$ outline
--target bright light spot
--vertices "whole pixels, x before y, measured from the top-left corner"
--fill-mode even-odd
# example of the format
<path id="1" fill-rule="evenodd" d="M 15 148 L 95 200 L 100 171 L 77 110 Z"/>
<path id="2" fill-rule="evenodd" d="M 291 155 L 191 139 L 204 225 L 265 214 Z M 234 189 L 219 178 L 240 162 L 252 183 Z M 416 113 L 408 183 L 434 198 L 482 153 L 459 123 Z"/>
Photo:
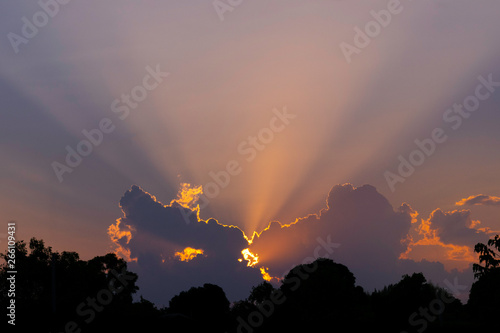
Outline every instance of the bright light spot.
<path id="1" fill-rule="evenodd" d="M 194 186 L 188 183 L 181 183 L 180 186 L 181 186 L 177 195 L 177 198 L 171 201 L 170 206 L 174 201 L 183 207 L 194 210 L 198 207 L 197 202 L 200 196 L 203 192 L 202 186 Z"/>
<path id="2" fill-rule="evenodd" d="M 255 253 L 250 252 L 249 248 L 247 248 L 241 251 L 242 255 L 243 253 L 243 258 L 248 261 L 247 267 L 252 267 L 254 266 L 259 262 L 259 258 L 258 255 L 254 254 Z"/>
<path id="3" fill-rule="evenodd" d="M 261 273 L 264 280 L 268 281 L 268 282 L 272 280 L 272 277 L 268 274 L 270 273 L 266 272 L 266 269 L 269 269 L 265 267 L 261 267 L 260 270 Z"/>
<path id="4" fill-rule="evenodd" d="M 175 257 L 178 257 L 180 261 L 189 261 L 195 258 L 197 255 L 202 254 L 205 252 L 201 249 L 195 249 L 190 247 L 186 247 L 183 251 L 184 252 L 177 252 L 175 253 Z"/>

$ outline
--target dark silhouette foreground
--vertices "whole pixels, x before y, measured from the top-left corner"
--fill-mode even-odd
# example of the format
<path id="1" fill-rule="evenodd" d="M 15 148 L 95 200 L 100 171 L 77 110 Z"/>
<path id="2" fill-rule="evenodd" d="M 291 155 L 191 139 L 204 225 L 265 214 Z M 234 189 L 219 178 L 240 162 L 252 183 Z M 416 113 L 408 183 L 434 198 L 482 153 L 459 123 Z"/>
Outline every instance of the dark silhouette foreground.
<path id="1" fill-rule="evenodd" d="M 370 294 L 355 284 L 355 277 L 346 266 L 321 257 L 310 264 L 298 265 L 285 276 L 278 288 L 265 281 L 254 287 L 247 298 L 231 305 L 221 287 L 211 284 L 191 288 L 172 298 L 168 307 L 159 309 L 152 303 L 142 298 L 134 303 L 132 296 L 137 290 L 137 274 L 128 271 L 126 262 L 112 254 L 96 257 L 88 261 L 80 260 L 76 252 L 55 252 L 41 240 L 31 239 L 28 246 L 22 241 L 16 243 L 16 267 L 23 267 L 17 275 L 15 292 L 16 314 L 15 327 L 8 324 L 4 313 L 0 331 L 47 332 L 203 332 L 313 332 L 327 329 L 331 332 L 381 330 L 385 332 L 466 332 L 482 330 L 498 331 L 498 317 L 500 309 L 500 240 L 497 236 L 486 244 L 477 244 L 475 250 L 479 255 L 479 264 L 474 265 L 476 281 L 472 287 L 468 303 L 464 305 L 445 290 L 428 283 L 421 272 L 403 276 L 401 281 Z M 0 306 L 6 310 L 10 298 L 7 266 L 3 264 L 0 270 Z"/>

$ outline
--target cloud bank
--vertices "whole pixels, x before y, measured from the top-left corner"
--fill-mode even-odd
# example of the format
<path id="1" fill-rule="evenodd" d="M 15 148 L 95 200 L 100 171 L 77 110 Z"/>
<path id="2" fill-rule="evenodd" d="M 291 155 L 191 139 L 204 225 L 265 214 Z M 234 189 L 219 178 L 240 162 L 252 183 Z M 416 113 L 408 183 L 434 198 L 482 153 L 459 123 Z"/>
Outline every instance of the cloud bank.
<path id="1" fill-rule="evenodd" d="M 262 279 L 259 270 L 248 266 L 246 260 L 239 261 L 242 257 L 241 251 L 249 246 L 241 230 L 235 227 L 222 225 L 213 219 L 201 220 L 193 210 L 184 207 L 174 200 L 168 206 L 158 202 L 155 197 L 135 185 L 120 199 L 120 207 L 125 215 L 108 228 L 108 233 L 116 246 L 118 253 L 129 260 L 130 268 L 140 274 L 141 293 L 159 304 L 168 304 L 168 300 L 178 292 L 206 283 L 213 283 L 223 286 L 228 295 L 235 298 L 250 291 L 245 289 L 241 290 L 241 286 L 251 286 L 259 283 Z M 236 285 L 233 281 L 239 281 Z"/>
<path id="2" fill-rule="evenodd" d="M 356 188 L 349 184 L 335 186 L 330 192 L 326 204 L 327 208 L 321 210 L 319 214 L 313 214 L 297 220 L 289 225 L 282 225 L 278 222 L 274 222 L 258 236 L 250 246 L 251 251 L 259 255 L 262 264 L 269 267 L 271 274 L 280 275 L 292 266 L 297 263 L 297 258 L 305 258 L 314 252 L 319 237 L 330 237 L 332 242 L 341 244 L 332 255 L 333 260 L 346 264 L 352 270 L 361 285 L 372 287 L 387 279 L 386 273 L 389 268 L 394 266 L 401 252 L 406 250 L 405 244 L 400 241 L 406 237 L 411 224 L 413 210 L 409 205 L 405 204 L 394 210 L 385 197 L 378 193 L 373 186 L 367 185 Z M 364 278 L 370 276 L 369 280 Z"/>
<path id="3" fill-rule="evenodd" d="M 131 268 L 140 275 L 141 294 L 159 304 L 167 304 L 171 297 L 183 290 L 206 283 L 219 284 L 226 292 L 229 299 L 233 301 L 247 297 L 251 287 L 266 279 L 276 283 L 295 265 L 312 261 L 319 257 L 328 257 L 337 262 L 347 265 L 357 278 L 357 283 L 369 291 L 398 281 L 404 273 L 422 272 L 433 282 L 443 285 L 445 280 L 453 281 L 457 276 L 461 284 L 472 284 L 472 274 L 469 265 L 476 260 L 472 250 L 475 243 L 487 241 L 491 232 L 486 228 L 477 228 L 480 222 L 472 220 L 469 210 L 446 212 L 435 209 L 427 219 L 418 219 L 418 213 L 407 202 L 394 209 L 387 199 L 372 186 L 366 185 L 358 187 L 348 184 L 334 186 L 327 197 L 325 208 L 318 213 L 299 218 L 287 225 L 274 220 L 265 229 L 249 238 L 237 227 L 220 223 L 214 219 L 202 219 L 196 201 L 202 192 L 201 188 L 183 184 L 177 198 L 165 205 L 138 186 L 134 186 L 119 200 L 124 216 L 109 227 L 108 233 L 116 248 L 116 252 L 128 259 Z M 466 269 L 462 271 L 446 267 L 449 262 L 461 262 Z"/>

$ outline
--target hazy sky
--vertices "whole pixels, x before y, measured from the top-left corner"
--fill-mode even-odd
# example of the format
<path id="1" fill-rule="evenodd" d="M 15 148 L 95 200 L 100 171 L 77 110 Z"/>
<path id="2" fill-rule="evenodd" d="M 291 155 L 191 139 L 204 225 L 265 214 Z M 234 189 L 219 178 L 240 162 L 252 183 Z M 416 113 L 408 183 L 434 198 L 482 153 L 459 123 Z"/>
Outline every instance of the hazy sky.
<path id="1" fill-rule="evenodd" d="M 361 285 L 369 289 L 397 281 L 403 273 L 421 269 L 440 284 L 447 277 L 473 281 L 468 267 L 475 259 L 471 247 L 500 230 L 500 77 L 499 2 L 494 0 L 376 1 L 291 0 L 191 1 L 76 0 L 42 1 L 4 1 L 0 15 L 0 159 L 0 220 L 17 220 L 18 239 L 41 238 L 58 250 L 78 251 L 85 260 L 117 249 L 107 231 L 120 217 L 132 237 L 129 244 L 117 240 L 138 261 L 131 263 L 144 281 L 151 281 L 150 290 L 143 281 L 145 298 L 153 298 L 162 276 L 174 282 L 157 303 L 192 285 L 203 283 L 204 276 L 223 287 L 234 299 L 261 280 L 260 266 L 277 278 L 293 265 L 313 255 L 320 235 L 339 245 L 331 255 L 352 269 Z M 221 224 L 187 224 L 171 213 L 181 182 L 203 187 L 206 196 L 199 199 L 201 220 L 215 219 Z M 261 258 L 253 269 L 237 260 L 246 246 Z M 190 246 L 205 252 L 184 263 L 173 253 Z M 262 232 L 273 221 L 288 224 L 300 219 L 293 226 L 281 228 L 278 224 Z M 254 231 L 262 233 L 250 246 L 241 232 L 250 238 Z M 216 266 L 222 274 L 208 274 Z"/>

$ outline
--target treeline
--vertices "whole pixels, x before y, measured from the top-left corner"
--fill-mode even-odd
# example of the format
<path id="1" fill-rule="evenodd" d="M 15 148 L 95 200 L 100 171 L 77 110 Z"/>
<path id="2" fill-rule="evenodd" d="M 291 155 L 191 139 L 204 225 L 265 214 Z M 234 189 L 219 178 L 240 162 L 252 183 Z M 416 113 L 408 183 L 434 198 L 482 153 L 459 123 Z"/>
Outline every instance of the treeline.
<path id="1" fill-rule="evenodd" d="M 497 236 L 486 244 L 478 244 L 475 249 L 479 256 L 479 263 L 474 265 L 476 281 L 472 287 L 468 303 L 463 304 L 447 291 L 428 282 L 421 272 L 403 276 L 399 282 L 369 294 L 355 284 L 355 277 L 346 266 L 321 257 L 312 263 L 296 266 L 283 279 L 278 289 L 266 281 L 254 287 L 247 299 L 231 304 L 221 287 L 211 284 L 191 288 L 172 298 L 168 307 L 160 308 L 142 298 L 135 303 L 132 296 L 137 290 L 137 274 L 128 271 L 126 262 L 112 254 L 96 257 L 88 261 L 80 260 L 76 252 L 55 252 L 41 240 L 31 239 L 28 245 L 23 242 L 16 242 L 16 266 L 20 268 L 15 281 L 15 326 L 8 323 L 9 317 L 3 314 L 2 326 L 10 331 L 68 333 L 91 332 L 261 332 L 275 332 L 356 331 L 377 329 L 386 332 L 467 332 L 491 329 L 498 331 L 498 316 L 500 312 L 500 240 Z M 12 287 L 8 279 L 8 268 L 5 263 L 0 270 L 0 304 L 6 315 L 12 298 Z M 6 260 L 8 253 L 1 256 Z"/>

